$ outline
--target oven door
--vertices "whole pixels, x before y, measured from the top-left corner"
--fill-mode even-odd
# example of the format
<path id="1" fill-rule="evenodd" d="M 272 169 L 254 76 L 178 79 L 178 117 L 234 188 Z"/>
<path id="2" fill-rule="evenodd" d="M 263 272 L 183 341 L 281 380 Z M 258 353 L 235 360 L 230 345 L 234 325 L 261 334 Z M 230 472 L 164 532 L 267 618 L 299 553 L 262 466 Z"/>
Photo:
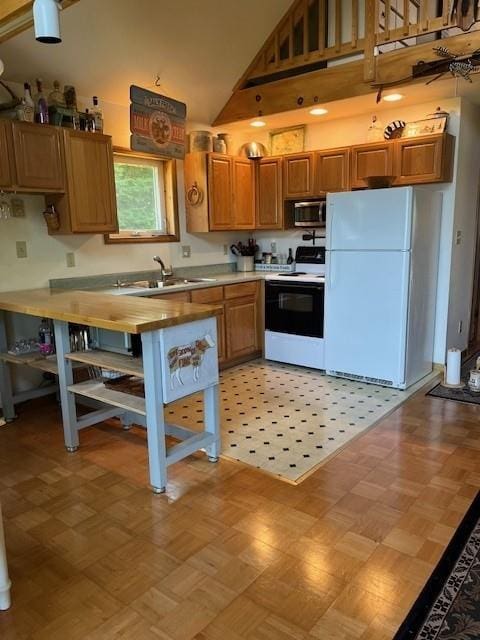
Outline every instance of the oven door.
<path id="1" fill-rule="evenodd" d="M 271 331 L 312 337 L 323 338 L 324 318 L 324 283 L 286 283 L 267 280 L 265 288 L 265 323 L 266 329 Z"/>

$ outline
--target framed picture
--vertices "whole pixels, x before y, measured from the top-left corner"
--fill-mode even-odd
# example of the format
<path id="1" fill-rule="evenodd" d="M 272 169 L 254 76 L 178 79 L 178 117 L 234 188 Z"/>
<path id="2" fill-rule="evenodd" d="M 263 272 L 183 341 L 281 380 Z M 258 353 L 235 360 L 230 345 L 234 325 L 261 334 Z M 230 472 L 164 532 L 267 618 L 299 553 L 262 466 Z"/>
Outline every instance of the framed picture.
<path id="1" fill-rule="evenodd" d="M 281 155 L 305 151 L 304 150 L 305 136 L 305 125 L 301 125 L 282 129 L 274 130 L 270 132 L 270 155 Z"/>
<path id="2" fill-rule="evenodd" d="M 402 132 L 401 138 L 422 136 L 426 135 L 443 133 L 446 130 L 447 116 L 426 119 L 407 123 Z"/>

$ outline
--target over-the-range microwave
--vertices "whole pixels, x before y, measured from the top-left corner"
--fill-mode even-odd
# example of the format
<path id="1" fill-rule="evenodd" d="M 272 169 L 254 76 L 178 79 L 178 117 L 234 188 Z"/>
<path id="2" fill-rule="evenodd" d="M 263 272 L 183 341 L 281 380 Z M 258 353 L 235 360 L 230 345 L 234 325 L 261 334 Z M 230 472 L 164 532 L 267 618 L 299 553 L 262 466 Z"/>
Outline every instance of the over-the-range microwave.
<path id="1" fill-rule="evenodd" d="M 326 224 L 326 200 L 318 200 L 316 201 L 300 201 L 294 203 L 294 224 L 296 227 L 315 228 L 325 228 Z"/>

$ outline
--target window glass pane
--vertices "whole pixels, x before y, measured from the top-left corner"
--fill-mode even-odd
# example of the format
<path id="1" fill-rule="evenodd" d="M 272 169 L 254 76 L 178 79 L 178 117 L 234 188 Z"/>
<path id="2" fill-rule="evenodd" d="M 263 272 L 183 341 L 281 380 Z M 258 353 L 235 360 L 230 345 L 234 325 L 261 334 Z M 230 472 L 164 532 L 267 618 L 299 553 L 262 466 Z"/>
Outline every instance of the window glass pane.
<path id="1" fill-rule="evenodd" d="M 160 215 L 157 215 L 158 197 L 157 193 L 158 187 L 158 177 L 156 167 L 144 165 L 121 163 L 116 162 L 115 167 L 115 176 L 119 229 L 138 230 L 159 230 Z"/>

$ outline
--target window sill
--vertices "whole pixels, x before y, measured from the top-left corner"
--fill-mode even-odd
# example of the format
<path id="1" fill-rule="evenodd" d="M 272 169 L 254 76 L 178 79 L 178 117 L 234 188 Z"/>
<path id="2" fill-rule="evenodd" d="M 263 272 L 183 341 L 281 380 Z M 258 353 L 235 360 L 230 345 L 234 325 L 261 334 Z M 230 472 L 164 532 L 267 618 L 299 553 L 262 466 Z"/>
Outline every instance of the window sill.
<path id="1" fill-rule="evenodd" d="M 146 243 L 153 243 L 176 242 L 180 240 L 179 234 L 146 235 L 136 236 L 121 236 L 105 234 L 104 239 L 105 244 Z"/>

